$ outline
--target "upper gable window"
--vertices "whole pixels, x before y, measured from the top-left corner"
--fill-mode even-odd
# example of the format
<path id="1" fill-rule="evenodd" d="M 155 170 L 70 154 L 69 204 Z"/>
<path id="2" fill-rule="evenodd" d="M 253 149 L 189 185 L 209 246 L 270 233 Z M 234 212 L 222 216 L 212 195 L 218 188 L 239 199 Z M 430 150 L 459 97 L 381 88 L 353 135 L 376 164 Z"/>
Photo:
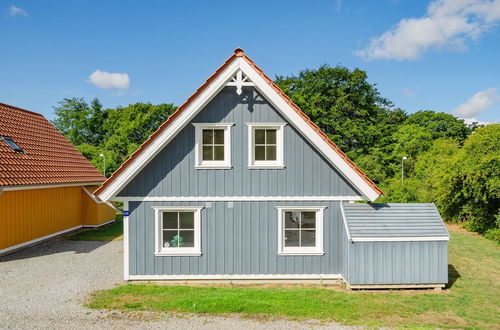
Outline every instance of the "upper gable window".
<path id="1" fill-rule="evenodd" d="M 22 153 L 24 152 L 23 149 L 16 144 L 11 137 L 5 136 L 1 136 L 1 139 L 5 141 L 8 146 L 12 148 L 15 152 Z"/>
<path id="2" fill-rule="evenodd" d="M 283 143 L 283 128 L 285 124 L 279 123 L 248 123 L 249 132 L 248 149 L 249 168 L 253 168 L 257 169 L 262 168 L 284 168 Z"/>
<path id="3" fill-rule="evenodd" d="M 195 168 L 227 169 L 231 168 L 231 137 L 230 130 L 233 123 L 221 123 L 201 124 L 197 123 L 194 124 L 196 132 L 195 161 Z"/>

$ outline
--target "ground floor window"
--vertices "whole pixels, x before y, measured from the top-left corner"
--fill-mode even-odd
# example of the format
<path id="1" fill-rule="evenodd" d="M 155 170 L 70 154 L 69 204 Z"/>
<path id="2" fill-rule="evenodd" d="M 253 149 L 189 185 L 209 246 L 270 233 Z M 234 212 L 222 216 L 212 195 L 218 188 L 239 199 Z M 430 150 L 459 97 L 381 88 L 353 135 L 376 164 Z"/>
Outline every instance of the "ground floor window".
<path id="1" fill-rule="evenodd" d="M 320 255 L 324 254 L 323 247 L 323 211 L 325 207 L 297 207 L 277 207 L 278 211 L 278 254 L 283 255 Z"/>
<path id="2" fill-rule="evenodd" d="M 201 255 L 201 230 L 200 226 L 201 220 L 201 211 L 202 207 L 167 207 L 159 206 L 153 208 L 155 211 L 155 229 L 156 233 L 155 238 L 155 255 Z"/>

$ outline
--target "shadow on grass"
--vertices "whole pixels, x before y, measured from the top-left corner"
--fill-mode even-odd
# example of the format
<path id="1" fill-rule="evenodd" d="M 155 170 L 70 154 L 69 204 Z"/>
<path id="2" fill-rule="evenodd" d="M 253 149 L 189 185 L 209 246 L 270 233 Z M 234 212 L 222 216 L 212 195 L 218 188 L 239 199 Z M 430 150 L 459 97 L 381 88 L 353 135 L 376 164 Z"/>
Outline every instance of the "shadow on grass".
<path id="1" fill-rule="evenodd" d="M 445 288 L 448 289 L 450 289 L 461 276 L 459 272 L 457 270 L 453 265 L 449 264 L 448 267 L 448 282 Z"/>
<path id="2" fill-rule="evenodd" d="M 84 229 L 66 238 L 69 240 L 80 241 L 105 241 L 120 240 L 123 233 L 123 214 L 117 214 L 114 222 L 105 226 L 93 229 Z"/>

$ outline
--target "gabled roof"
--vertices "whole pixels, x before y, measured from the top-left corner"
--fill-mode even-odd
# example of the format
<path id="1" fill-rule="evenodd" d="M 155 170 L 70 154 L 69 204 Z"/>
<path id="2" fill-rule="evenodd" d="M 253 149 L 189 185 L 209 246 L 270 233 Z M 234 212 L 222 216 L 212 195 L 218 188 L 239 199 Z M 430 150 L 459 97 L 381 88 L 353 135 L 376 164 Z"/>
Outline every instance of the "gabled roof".
<path id="1" fill-rule="evenodd" d="M 222 89 L 236 72 L 240 70 L 255 84 L 255 88 L 265 97 L 288 119 L 290 123 L 297 127 L 320 152 L 369 200 L 374 201 L 382 192 L 327 136 L 320 128 L 309 119 L 292 101 L 241 49 L 237 48 L 233 54 L 165 121 L 113 174 L 95 193 L 101 199 L 108 200 L 116 195 L 183 127 Z"/>
<path id="2" fill-rule="evenodd" d="M 422 240 L 420 241 L 439 240 L 448 240 L 449 236 L 448 232 L 434 204 L 430 203 L 390 203 L 392 204 L 342 203 L 344 221 L 349 238 L 353 241 L 389 241 L 394 240 L 403 241 Z"/>
<path id="3" fill-rule="evenodd" d="M 5 104 L 0 103 L 0 186 L 49 185 L 57 184 L 92 183 L 101 183 L 106 179 L 43 115 Z M 24 152 L 17 152 L 8 145 L 2 136 L 11 138 Z"/>

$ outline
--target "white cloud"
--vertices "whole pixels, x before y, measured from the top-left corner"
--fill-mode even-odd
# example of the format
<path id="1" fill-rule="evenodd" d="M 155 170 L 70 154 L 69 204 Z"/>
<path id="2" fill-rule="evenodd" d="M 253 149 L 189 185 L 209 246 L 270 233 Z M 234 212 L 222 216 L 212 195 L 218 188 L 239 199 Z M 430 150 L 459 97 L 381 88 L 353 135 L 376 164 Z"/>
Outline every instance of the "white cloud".
<path id="1" fill-rule="evenodd" d="M 368 48 L 356 51 L 355 54 L 368 60 L 379 59 L 410 60 L 417 59 L 424 53 L 432 49 L 438 49 L 451 48 L 455 50 L 463 50 L 468 49 L 464 41 L 476 39 L 483 33 L 489 30 L 496 22 L 500 21 L 500 0 L 435 0 L 428 5 L 427 14 L 419 18 L 404 18 L 395 26 L 378 37 L 372 38 Z"/>
<path id="2" fill-rule="evenodd" d="M 495 123 L 494 122 L 484 121 L 477 120 L 476 118 L 463 118 L 464 121 L 467 126 L 474 126 L 478 125 L 483 126 L 491 124 Z"/>
<path id="3" fill-rule="evenodd" d="M 417 92 L 414 90 L 407 88 L 402 88 L 401 91 L 402 94 L 408 97 L 411 97 L 416 96 Z"/>
<path id="4" fill-rule="evenodd" d="M 495 103 L 500 102 L 500 96 L 497 92 L 497 88 L 491 88 L 481 91 L 475 94 L 464 103 L 455 108 L 453 112 L 462 117 L 468 120 L 470 119 L 474 119 L 473 117 L 478 115 L 486 109 Z"/>
<path id="5" fill-rule="evenodd" d="M 127 73 L 112 73 L 99 70 L 95 70 L 89 77 L 87 81 L 91 83 L 100 88 L 106 89 L 110 89 L 114 88 L 119 89 L 128 89 L 130 86 L 130 81 L 129 77 Z"/>
<path id="6" fill-rule="evenodd" d="M 22 16 L 27 17 L 28 15 L 28 13 L 23 9 L 19 7 L 17 7 L 13 5 L 11 5 L 8 10 L 10 15 L 10 16 L 14 17 L 18 16 Z"/>
<path id="7" fill-rule="evenodd" d="M 342 10 L 342 0 L 336 0 L 336 5 L 335 3 L 336 11 L 339 12 Z"/>

